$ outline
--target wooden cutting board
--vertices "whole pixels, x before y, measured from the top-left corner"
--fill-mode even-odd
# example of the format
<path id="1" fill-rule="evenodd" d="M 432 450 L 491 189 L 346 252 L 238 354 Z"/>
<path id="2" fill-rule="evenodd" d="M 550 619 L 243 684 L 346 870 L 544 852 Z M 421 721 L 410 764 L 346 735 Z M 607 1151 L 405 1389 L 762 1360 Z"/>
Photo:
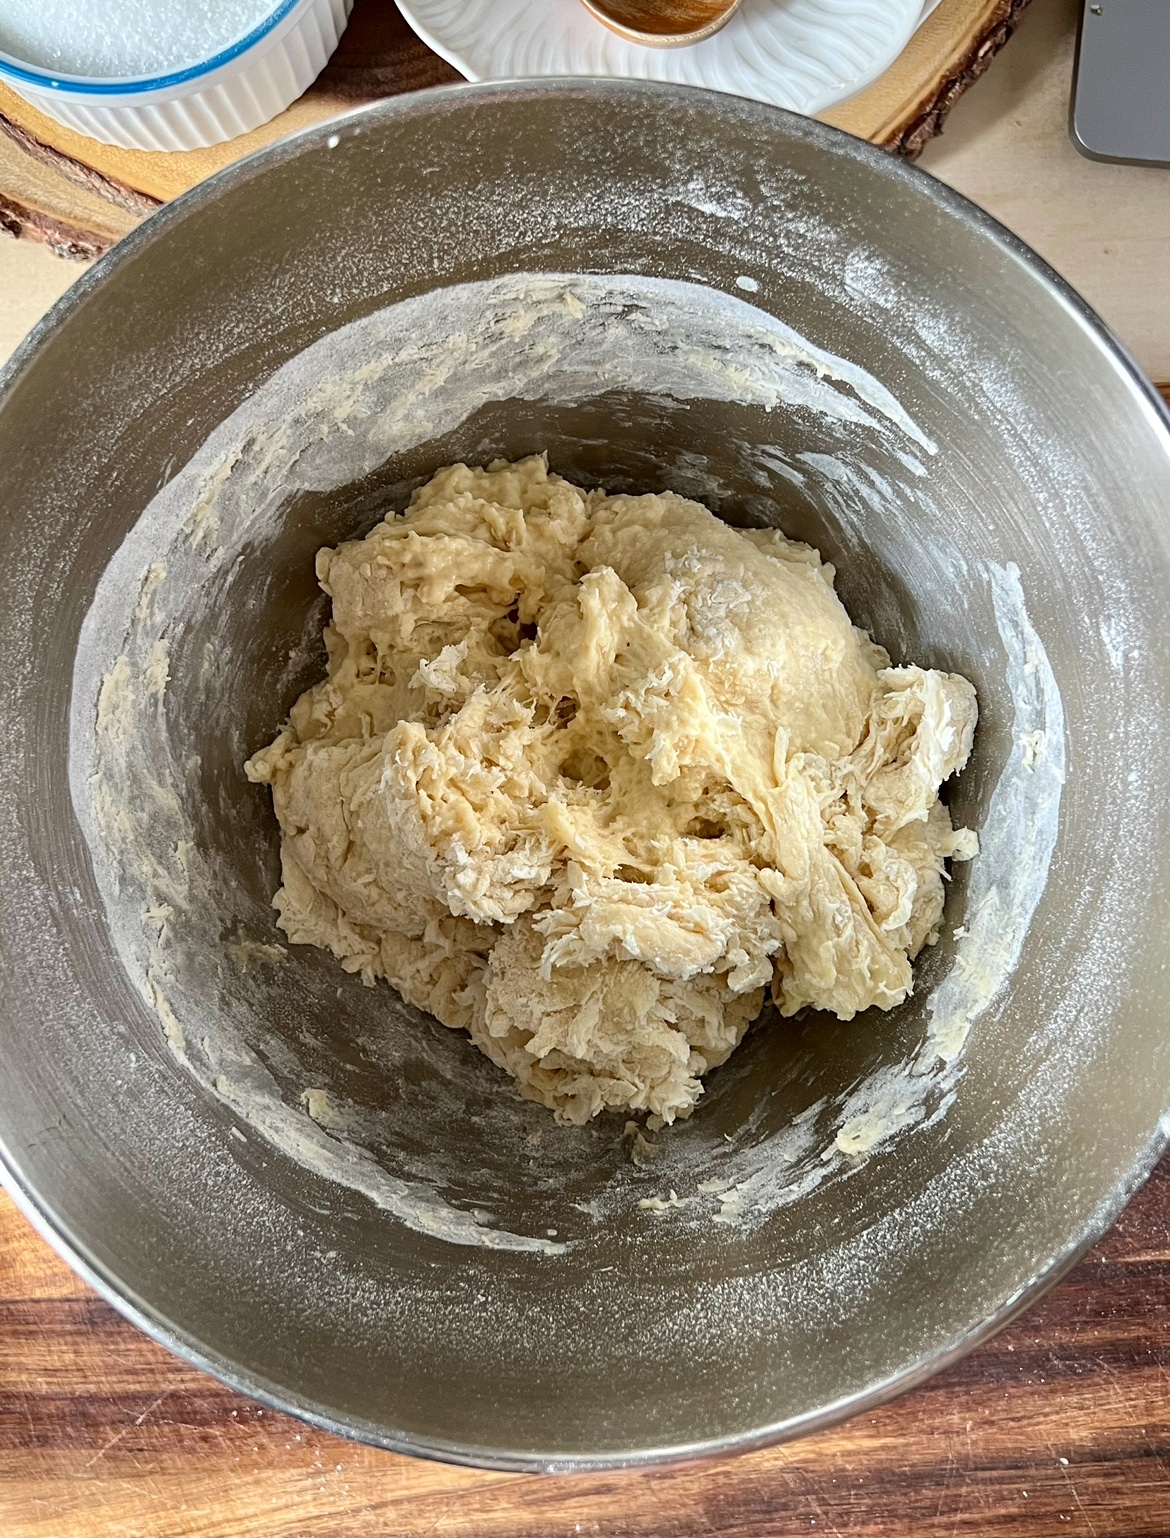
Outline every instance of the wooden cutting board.
<path id="1" fill-rule="evenodd" d="M 105 1305 L 57 1259 L 0 1193 L 0 1532 L 7 1538 L 598 1538 L 847 1538 L 1165 1538 L 1170 1529 L 1170 1164 L 1165 1162 L 1113 1231 L 1068 1278 L 982 1349 L 912 1393 L 832 1431 L 759 1453 L 660 1470 L 575 1477 L 495 1474 L 418 1461 L 351 1444 L 255 1405 L 169 1355 Z"/>
<path id="2" fill-rule="evenodd" d="M 415 37 L 391 0 L 358 0 L 337 53 L 313 87 L 277 119 L 250 134 L 210 149 L 168 154 L 124 150 L 98 143 L 54 122 L 0 83 L 0 228 L 47 242 L 64 256 L 97 256 L 156 207 L 238 157 L 294 130 L 321 121 L 362 102 L 460 79 L 456 72 Z M 823 115 L 825 120 L 901 154 L 915 157 L 967 86 L 980 75 L 1009 36 L 1028 0 L 943 0 L 896 61 L 872 86 Z"/>

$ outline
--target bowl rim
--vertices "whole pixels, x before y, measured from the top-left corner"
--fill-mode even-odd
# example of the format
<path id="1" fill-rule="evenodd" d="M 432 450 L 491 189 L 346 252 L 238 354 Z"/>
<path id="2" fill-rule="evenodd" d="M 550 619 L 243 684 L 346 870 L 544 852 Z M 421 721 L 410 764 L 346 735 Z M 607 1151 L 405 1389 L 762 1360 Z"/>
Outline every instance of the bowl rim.
<path id="1" fill-rule="evenodd" d="M 756 1450 L 831 1427 L 918 1386 L 998 1333 L 1070 1270 L 1109 1229 L 1170 1146 L 1170 1104 L 1128 1170 L 1075 1234 L 984 1319 L 906 1368 L 851 1395 L 795 1417 L 722 1437 L 615 1452 L 569 1454 L 460 1444 L 416 1435 L 333 1410 L 219 1354 L 125 1286 L 111 1267 L 89 1250 L 23 1176 L 19 1161 L 0 1136 L 0 1183 L 37 1232 L 106 1302 L 161 1345 L 235 1391 L 322 1430 L 386 1450 L 442 1462 L 503 1472 L 584 1473 L 637 1468 Z M 1109 357 L 1170 454 L 1170 410 L 1128 350 L 1090 305 L 1039 255 L 985 210 L 923 169 L 828 124 L 765 103 L 689 86 L 602 77 L 545 77 L 442 86 L 378 101 L 306 128 L 244 156 L 164 205 L 95 262 L 44 315 L 0 370 L 0 407 L 40 348 L 106 278 L 224 191 L 313 147 L 363 132 L 368 123 L 456 108 L 460 103 L 555 95 L 643 97 L 662 104 L 704 102 L 719 113 L 780 120 L 785 137 L 803 139 L 915 187 L 944 210 L 962 218 L 1030 272 Z"/>

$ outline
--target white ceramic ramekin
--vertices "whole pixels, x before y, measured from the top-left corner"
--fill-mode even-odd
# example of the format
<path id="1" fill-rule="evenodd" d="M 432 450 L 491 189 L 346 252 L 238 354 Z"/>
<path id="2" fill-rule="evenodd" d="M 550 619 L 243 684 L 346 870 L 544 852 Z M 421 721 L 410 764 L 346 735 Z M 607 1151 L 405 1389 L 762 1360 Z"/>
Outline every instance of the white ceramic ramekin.
<path id="1" fill-rule="evenodd" d="M 354 0 L 275 0 L 271 14 L 250 33 L 202 63 L 158 77 L 102 78 L 50 73 L 0 52 L 0 77 L 28 102 L 67 126 L 99 140 L 127 148 L 166 151 L 195 149 L 236 137 L 273 118 L 305 91 L 324 67 L 343 32 Z"/>

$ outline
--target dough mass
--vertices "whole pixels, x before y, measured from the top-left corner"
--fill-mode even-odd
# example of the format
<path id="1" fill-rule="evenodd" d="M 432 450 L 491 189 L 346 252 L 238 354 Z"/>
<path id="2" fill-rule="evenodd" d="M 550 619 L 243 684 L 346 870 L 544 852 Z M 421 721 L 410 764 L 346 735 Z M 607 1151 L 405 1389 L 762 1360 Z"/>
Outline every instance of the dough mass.
<path id="1" fill-rule="evenodd" d="M 279 737 L 247 763 L 249 778 L 270 784 L 283 835 L 279 922 L 291 941 L 325 946 L 369 982 L 381 977 L 448 1026 L 468 1030 L 477 1046 L 563 1121 L 583 1122 L 604 1108 L 645 1109 L 667 1121 L 692 1111 L 704 1073 L 727 1058 L 762 1005 L 768 985 L 783 1015 L 810 1005 L 848 1018 L 863 1008 L 896 1006 L 912 988 L 911 958 L 937 935 L 946 860 L 974 854 L 975 834 L 953 828 L 938 787 L 966 763 L 977 713 L 973 687 L 959 675 L 889 664 L 888 655 L 850 622 L 818 553 L 773 531 L 731 529 L 698 504 L 672 494 L 611 497 L 573 487 L 535 457 L 516 464 L 444 469 L 365 539 L 318 553 L 317 575 L 333 602 L 326 679 L 300 697 Z"/>

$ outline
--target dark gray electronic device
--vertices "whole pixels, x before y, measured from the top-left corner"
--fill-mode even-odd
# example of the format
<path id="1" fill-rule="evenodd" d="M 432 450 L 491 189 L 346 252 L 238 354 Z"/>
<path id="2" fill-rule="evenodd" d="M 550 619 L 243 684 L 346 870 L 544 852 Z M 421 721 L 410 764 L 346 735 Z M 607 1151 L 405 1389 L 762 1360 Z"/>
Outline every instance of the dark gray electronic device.
<path id="1" fill-rule="evenodd" d="M 1084 0 L 1079 36 L 1070 115 L 1070 133 L 1075 147 L 1089 158 L 1170 166 L 1170 0 Z"/>

